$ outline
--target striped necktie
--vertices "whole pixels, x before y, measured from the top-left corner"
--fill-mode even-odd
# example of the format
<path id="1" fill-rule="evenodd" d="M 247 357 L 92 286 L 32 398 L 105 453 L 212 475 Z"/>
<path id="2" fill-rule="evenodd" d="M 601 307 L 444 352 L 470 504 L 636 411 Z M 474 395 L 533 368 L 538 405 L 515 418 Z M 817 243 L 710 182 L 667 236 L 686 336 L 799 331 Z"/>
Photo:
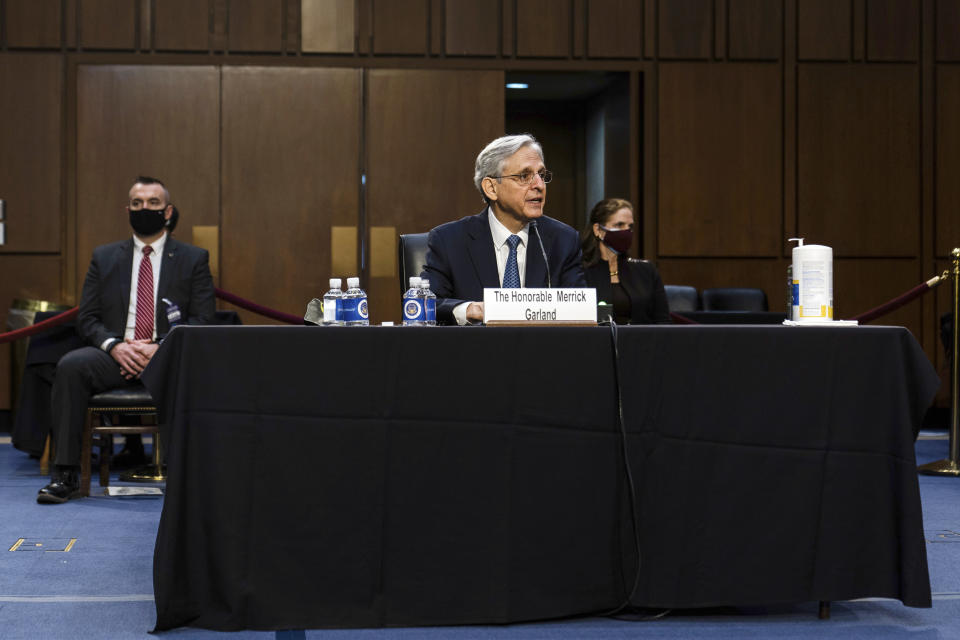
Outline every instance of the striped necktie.
<path id="1" fill-rule="evenodd" d="M 134 339 L 152 339 L 154 327 L 154 287 L 152 263 L 150 257 L 153 247 L 145 246 L 142 251 L 143 255 L 140 265 L 138 276 L 136 316 Z"/>

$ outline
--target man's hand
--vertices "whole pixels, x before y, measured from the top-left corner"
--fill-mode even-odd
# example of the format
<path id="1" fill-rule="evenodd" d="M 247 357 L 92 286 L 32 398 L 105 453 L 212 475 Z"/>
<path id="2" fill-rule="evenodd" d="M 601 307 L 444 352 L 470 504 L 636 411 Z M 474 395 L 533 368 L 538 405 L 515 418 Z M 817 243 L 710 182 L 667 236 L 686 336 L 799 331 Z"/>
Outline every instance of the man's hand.
<path id="1" fill-rule="evenodd" d="M 482 322 L 484 315 L 484 307 L 483 302 L 472 302 L 467 306 L 466 313 L 466 317 L 469 322 Z"/>
<path id="2" fill-rule="evenodd" d="M 118 344 L 109 353 L 120 366 L 122 376 L 128 380 L 139 377 L 159 346 L 146 339 L 136 340 L 128 339 Z"/>

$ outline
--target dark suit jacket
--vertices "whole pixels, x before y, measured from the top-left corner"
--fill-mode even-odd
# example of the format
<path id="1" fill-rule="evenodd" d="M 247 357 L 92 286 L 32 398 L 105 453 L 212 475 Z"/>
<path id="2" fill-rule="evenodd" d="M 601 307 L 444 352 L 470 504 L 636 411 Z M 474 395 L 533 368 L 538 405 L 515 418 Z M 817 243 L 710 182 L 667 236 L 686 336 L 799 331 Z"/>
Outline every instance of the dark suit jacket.
<path id="1" fill-rule="evenodd" d="M 429 232 L 425 271 L 421 275 L 429 280 L 431 289 L 437 296 L 437 321 L 443 323 L 454 323 L 453 309 L 461 303 L 469 301 L 483 301 L 483 288 L 499 288 L 500 283 L 487 210 L 478 214 L 440 225 Z M 550 263 L 549 268 L 552 287 L 587 287 L 581 265 L 581 253 L 577 231 L 565 224 L 544 215 L 537 219 L 539 232 Z M 525 286 L 533 288 L 547 288 L 547 269 L 535 232 L 531 230 L 526 253 Z"/>
<path id="2" fill-rule="evenodd" d="M 631 302 L 631 324 L 670 324 L 669 310 L 663 285 L 656 267 L 650 263 L 631 258 L 620 258 L 618 265 L 619 279 Z M 613 296 L 608 263 L 602 260 L 584 270 L 589 286 L 596 288 L 598 302 L 603 301 L 613 304 Z"/>
<path id="3" fill-rule="evenodd" d="M 86 344 L 98 347 L 108 338 L 123 339 L 131 293 L 130 288 L 133 260 L 133 238 L 95 248 L 84 283 L 77 322 L 77 331 Z M 170 332 L 165 306 L 159 301 L 166 297 L 180 308 L 182 324 L 211 324 L 215 319 L 215 296 L 207 251 L 175 240 L 168 235 L 164 248 L 156 300 L 156 323 L 158 339 Z"/>

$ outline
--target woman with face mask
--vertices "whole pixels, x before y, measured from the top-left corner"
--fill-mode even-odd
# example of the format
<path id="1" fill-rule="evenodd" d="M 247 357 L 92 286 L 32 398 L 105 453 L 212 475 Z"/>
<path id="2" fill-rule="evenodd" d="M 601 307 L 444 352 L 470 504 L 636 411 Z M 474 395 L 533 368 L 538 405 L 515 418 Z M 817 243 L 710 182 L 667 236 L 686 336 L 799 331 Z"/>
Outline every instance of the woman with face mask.
<path id="1" fill-rule="evenodd" d="M 596 288 L 598 302 L 605 302 L 613 306 L 613 316 L 617 324 L 670 324 L 669 311 L 663 285 L 656 268 L 653 264 L 632 258 L 628 254 L 633 243 L 634 213 L 632 204 L 627 200 L 611 198 L 598 202 L 592 209 L 588 223 L 581 233 L 581 242 L 584 271 L 588 285 Z"/>

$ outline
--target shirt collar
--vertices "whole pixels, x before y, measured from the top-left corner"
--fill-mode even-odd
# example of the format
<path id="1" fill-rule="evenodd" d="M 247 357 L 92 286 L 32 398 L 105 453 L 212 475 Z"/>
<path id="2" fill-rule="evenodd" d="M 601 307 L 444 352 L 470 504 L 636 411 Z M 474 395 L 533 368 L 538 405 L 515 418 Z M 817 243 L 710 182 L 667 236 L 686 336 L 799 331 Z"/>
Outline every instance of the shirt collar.
<path id="1" fill-rule="evenodd" d="M 167 231 L 162 236 L 151 244 L 152 251 L 153 255 L 162 255 L 167 237 Z M 136 252 L 141 253 L 146 244 L 138 236 L 134 235 L 133 238 Z"/>
<path id="2" fill-rule="evenodd" d="M 488 218 L 494 245 L 497 250 L 501 249 L 509 237 L 514 234 L 508 229 L 497 219 L 492 210 L 492 207 L 488 207 Z M 516 233 L 521 239 L 521 243 L 526 246 L 528 240 L 529 230 L 529 224 L 526 224 L 520 231 Z"/>

